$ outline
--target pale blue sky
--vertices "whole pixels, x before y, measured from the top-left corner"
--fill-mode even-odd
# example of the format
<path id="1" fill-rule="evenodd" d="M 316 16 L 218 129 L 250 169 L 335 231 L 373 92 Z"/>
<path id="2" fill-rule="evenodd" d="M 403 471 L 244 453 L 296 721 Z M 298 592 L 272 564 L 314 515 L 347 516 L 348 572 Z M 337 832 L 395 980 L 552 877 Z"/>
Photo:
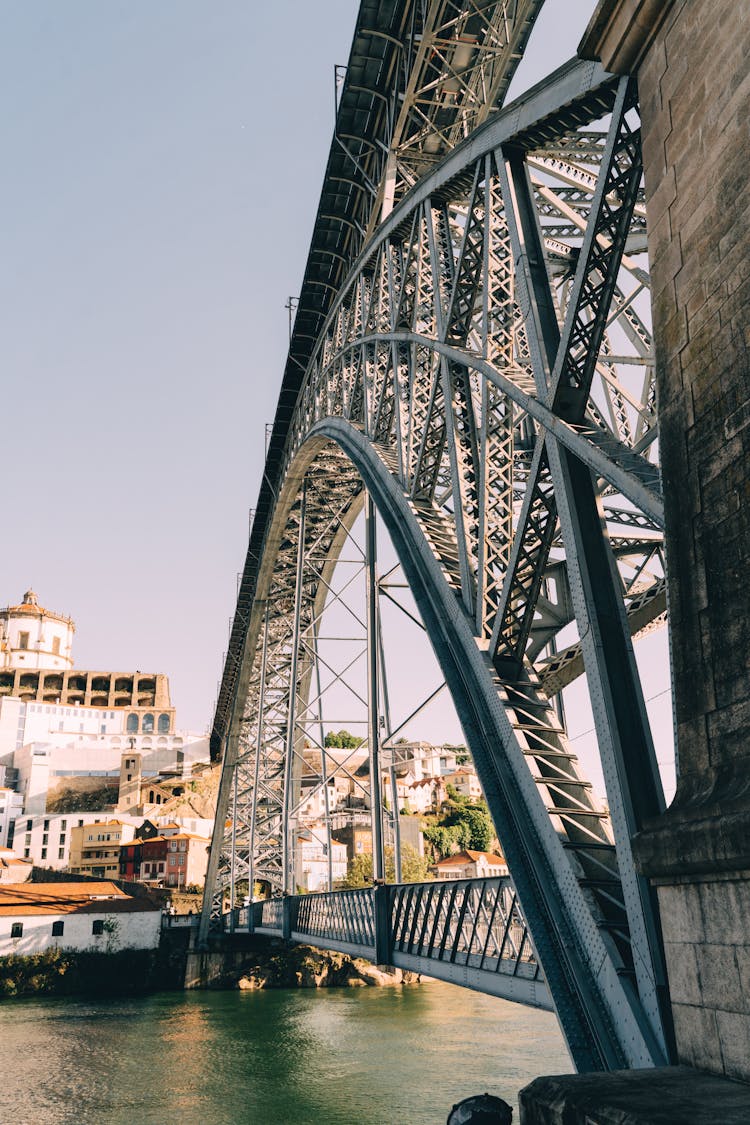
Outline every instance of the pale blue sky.
<path id="1" fill-rule="evenodd" d="M 179 724 L 202 730 L 209 722 L 247 537 L 247 513 L 257 497 L 263 462 L 264 423 L 273 417 L 287 344 L 286 298 L 298 293 L 333 125 L 333 65 L 346 62 L 357 8 L 356 0 L 290 1 L 268 5 L 238 0 L 0 0 L 0 367 L 3 376 L 4 550 L 0 559 L 0 603 L 14 603 L 33 584 L 44 605 L 71 614 L 77 623 L 76 662 L 81 667 L 164 671 L 170 675 Z M 514 93 L 571 57 L 594 5 L 594 0 L 548 0 Z"/>

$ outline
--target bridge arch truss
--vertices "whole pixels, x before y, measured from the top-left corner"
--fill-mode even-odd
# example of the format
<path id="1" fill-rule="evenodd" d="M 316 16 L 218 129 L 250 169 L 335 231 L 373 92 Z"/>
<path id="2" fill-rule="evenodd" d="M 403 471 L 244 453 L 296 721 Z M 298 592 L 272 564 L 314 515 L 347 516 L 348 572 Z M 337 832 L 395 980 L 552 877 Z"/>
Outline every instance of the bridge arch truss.
<path id="1" fill-rule="evenodd" d="M 574 1059 L 581 1069 L 647 1065 L 667 1061 L 669 1036 L 659 921 L 651 891 L 632 863 L 631 837 L 664 803 L 631 637 L 662 623 L 666 610 L 658 447 L 638 111 L 634 87 L 588 64 L 572 63 L 479 127 L 414 185 L 364 244 L 330 306 L 290 408 L 270 501 L 251 542 L 223 684 L 224 711 L 216 751 L 224 762 L 201 926 L 205 937 L 238 879 L 261 878 L 280 891 L 290 890 L 286 821 L 299 789 L 296 712 L 314 695 L 312 644 L 334 570 L 357 514 L 374 503 L 391 536 L 458 712 L 549 990 Z M 586 673 L 610 809 L 599 807 L 568 743 L 560 693 L 576 676 Z M 377 703 L 371 707 L 370 742 L 377 742 Z"/>

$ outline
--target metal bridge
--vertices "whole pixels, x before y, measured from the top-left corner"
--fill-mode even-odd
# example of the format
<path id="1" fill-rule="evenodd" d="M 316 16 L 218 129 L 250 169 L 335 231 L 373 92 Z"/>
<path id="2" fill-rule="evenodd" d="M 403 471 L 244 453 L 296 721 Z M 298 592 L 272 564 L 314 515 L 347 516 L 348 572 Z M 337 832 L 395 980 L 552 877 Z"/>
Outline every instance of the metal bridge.
<path id="1" fill-rule="evenodd" d="M 270 899 L 239 908 L 225 918 L 225 927 L 322 947 L 432 977 L 539 1008 L 553 1009 L 552 1000 L 535 956 L 510 878 L 497 878 L 441 881 L 403 885 L 380 885 L 369 888 Z"/>
<path id="2" fill-rule="evenodd" d="M 667 1062 L 671 1036 L 659 920 L 654 894 L 634 866 L 630 839 L 665 804 L 631 639 L 665 621 L 666 604 L 657 428 L 638 103 L 634 84 L 575 59 L 504 109 L 501 103 L 543 0 L 362 0 L 231 632 L 212 736 L 212 753 L 223 769 L 200 933 L 204 940 L 226 910 L 236 919 L 236 887 L 260 881 L 288 897 L 253 906 L 248 925 L 315 943 L 369 949 L 370 956 L 428 972 L 529 1002 L 550 996 L 576 1065 L 582 1069 L 647 1066 Z M 358 780 L 372 810 L 374 876 L 382 881 L 388 832 L 397 851 L 398 816 L 387 816 L 381 782 L 397 729 L 390 720 L 381 621 L 388 576 L 377 570 L 376 520 L 385 526 L 460 720 L 513 879 L 475 887 L 431 884 L 377 886 L 373 892 L 293 896 L 295 860 L 305 828 L 302 799 L 317 789 L 330 824 L 326 701 L 345 680 L 364 707 L 369 776 Z M 562 690 L 585 675 L 609 806 L 600 808 L 568 742 Z M 360 603 L 349 606 L 335 574 L 346 565 L 364 582 Z M 330 607 L 347 612 L 353 635 L 325 636 Z M 331 657 L 334 641 L 355 646 L 348 662 Z M 358 660 L 364 676 L 354 688 L 347 672 Z"/>

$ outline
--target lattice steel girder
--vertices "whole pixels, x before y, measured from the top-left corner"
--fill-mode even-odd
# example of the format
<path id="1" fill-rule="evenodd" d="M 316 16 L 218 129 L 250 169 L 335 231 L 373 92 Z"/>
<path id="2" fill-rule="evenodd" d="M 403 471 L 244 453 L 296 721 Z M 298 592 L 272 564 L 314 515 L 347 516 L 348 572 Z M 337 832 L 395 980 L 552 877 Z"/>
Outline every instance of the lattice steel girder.
<path id="1" fill-rule="evenodd" d="M 423 536 L 414 512 L 402 490 L 370 444 L 343 420 L 329 419 L 318 423 L 311 436 L 323 435 L 336 440 L 361 473 L 390 532 L 452 694 L 506 855 L 531 933 L 577 1064 L 596 1067 L 643 1063 L 664 1056 L 649 1027 L 638 1014 L 637 1000 L 618 974 L 611 951 L 600 932 L 542 802 L 510 721 L 498 698 L 497 682 L 486 654 L 478 649 L 469 623 L 442 576 L 438 561 Z"/>
<path id="2" fill-rule="evenodd" d="M 656 1036 L 663 1037 L 669 1020 L 665 966 L 655 896 L 644 879 L 635 872 L 630 839 L 650 817 L 664 810 L 664 801 L 616 569 L 590 471 L 547 435 L 544 443 L 557 505 L 561 505 L 562 527 L 577 621 L 587 672 L 628 911 L 640 995 Z M 527 330 L 539 389 L 546 385 L 554 413 L 582 420 L 641 176 L 639 143 L 625 116 L 634 98 L 627 78 L 619 86 L 599 179 L 592 201 L 592 215 L 583 242 L 565 323 L 561 333 L 548 278 L 533 264 L 543 259 L 541 233 L 530 203 L 527 173 L 512 152 L 507 157 L 507 191 L 516 195 L 518 221 L 511 229 L 522 265 L 518 277 L 525 288 L 528 305 Z M 522 531 L 533 526 L 530 505 Z M 540 477 L 542 457 L 531 468 Z"/>
<path id="3" fill-rule="evenodd" d="M 652 384 L 645 375 L 641 397 L 625 366 L 632 349 L 639 364 L 648 346 L 636 289 L 648 282 L 646 271 L 622 254 L 638 193 L 633 141 L 622 127 L 625 89 L 596 69 L 577 64 L 486 124 L 412 190 L 364 249 L 330 312 L 312 356 L 289 427 L 281 484 L 259 558 L 248 562 L 256 593 L 238 677 L 240 703 L 227 750 L 227 772 L 237 763 L 242 720 L 263 731 L 256 838 L 253 845 L 269 871 L 280 846 L 282 780 L 295 741 L 279 720 L 293 696 L 304 703 L 310 671 L 291 672 L 300 485 L 312 470 L 346 503 L 354 501 L 362 475 L 389 527 L 451 690 L 572 1052 L 580 1066 L 644 1065 L 663 1058 L 644 904 L 628 866 L 632 797 L 617 775 L 618 739 L 599 735 L 617 780 L 615 828 L 623 858 L 622 881 L 606 817 L 579 776 L 561 723 L 542 687 L 545 647 L 570 618 L 570 610 L 556 611 L 546 592 L 564 548 L 580 640 L 594 701 L 611 691 L 612 666 L 592 660 L 588 642 L 600 625 L 602 606 L 585 591 L 593 572 L 619 605 L 611 646 L 624 654 L 619 666 L 630 674 L 622 592 L 650 592 L 662 580 L 652 542 L 636 535 L 613 557 L 602 522 L 592 531 L 602 489 L 622 497 L 615 519 L 648 531 L 663 520 L 657 468 L 641 452 L 654 450 Z M 530 578 L 499 594 L 522 555 L 526 513 L 533 514 L 543 457 L 548 467 L 550 513 L 544 534 L 549 547 L 527 555 Z M 580 399 L 586 398 L 585 425 L 558 416 L 550 380 L 571 342 Z M 513 603 L 515 679 L 499 678 L 487 646 L 494 611 Z M 250 674 L 265 605 L 273 607 L 267 702 L 258 714 L 258 677 Z M 217 833 L 204 918 L 216 907 L 228 866 L 217 858 L 232 839 Z M 476 468 L 479 451 L 504 460 L 491 490 Z M 543 184 L 533 186 L 522 161 L 535 150 L 546 159 Z M 491 528 L 513 533 L 516 539 L 488 550 L 478 542 Z M 577 176 L 575 201 L 555 189 L 554 156 L 562 162 L 563 189 Z M 567 242 L 546 238 L 538 227 L 558 214 Z M 492 160 L 505 145 L 518 165 L 509 178 Z M 615 126 L 605 135 L 584 130 L 614 110 Z M 571 563 L 579 523 L 588 527 L 581 561 Z M 589 492 L 578 501 L 567 478 L 586 479 Z M 320 498 L 306 516 L 324 527 Z M 531 641 L 534 620 L 543 623 L 545 642 Z M 617 701 L 606 714 L 617 723 L 624 715 Z M 222 781 L 224 812 L 233 786 Z"/>

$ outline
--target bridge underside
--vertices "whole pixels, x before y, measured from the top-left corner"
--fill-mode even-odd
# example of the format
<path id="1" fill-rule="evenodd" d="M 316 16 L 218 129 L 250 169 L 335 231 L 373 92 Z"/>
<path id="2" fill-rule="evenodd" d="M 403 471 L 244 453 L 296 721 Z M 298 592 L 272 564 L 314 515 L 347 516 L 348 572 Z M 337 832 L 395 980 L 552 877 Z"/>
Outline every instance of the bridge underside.
<path id="1" fill-rule="evenodd" d="M 285 385 L 239 599 L 214 733 L 214 749 L 224 763 L 202 923 L 203 934 L 233 905 L 236 884 L 261 882 L 288 895 L 262 910 L 292 909 L 295 855 L 300 846 L 302 778 L 312 750 L 318 754 L 317 785 L 326 792 L 331 774 L 319 711 L 320 629 L 336 568 L 364 506 L 368 516 L 362 567 L 369 583 L 363 625 L 368 671 L 365 692 L 375 867 L 382 844 L 379 755 L 384 671 L 377 645 L 378 593 L 371 505 L 386 525 L 453 700 L 508 864 L 533 956 L 534 978 L 471 963 L 477 953 L 450 945 L 456 907 L 443 898 L 432 935 L 416 920 L 407 942 L 373 949 L 376 960 L 405 967 L 435 961 L 425 972 L 471 985 L 491 980 L 524 1002 L 551 995 L 576 1064 L 589 1069 L 649 1065 L 667 1060 L 669 1034 L 659 920 L 651 892 L 632 864 L 631 837 L 664 804 L 631 638 L 663 621 L 665 612 L 661 501 L 638 110 L 633 87 L 587 64 L 571 64 L 504 111 L 473 122 L 460 144 L 453 137 L 390 210 L 386 172 L 368 239 L 355 247 L 305 353 L 304 377 Z M 569 746 L 560 691 L 585 672 L 610 807 L 600 807 Z M 286 934 L 305 941 L 350 939 L 288 924 Z M 293 907 L 304 915 L 335 895 L 315 895 Z M 303 304 L 291 350 L 298 365 L 305 318 Z M 454 958 L 433 957 L 436 937 Z M 317 225 L 314 248 L 328 227 Z M 408 177 L 403 151 L 398 176 Z"/>

